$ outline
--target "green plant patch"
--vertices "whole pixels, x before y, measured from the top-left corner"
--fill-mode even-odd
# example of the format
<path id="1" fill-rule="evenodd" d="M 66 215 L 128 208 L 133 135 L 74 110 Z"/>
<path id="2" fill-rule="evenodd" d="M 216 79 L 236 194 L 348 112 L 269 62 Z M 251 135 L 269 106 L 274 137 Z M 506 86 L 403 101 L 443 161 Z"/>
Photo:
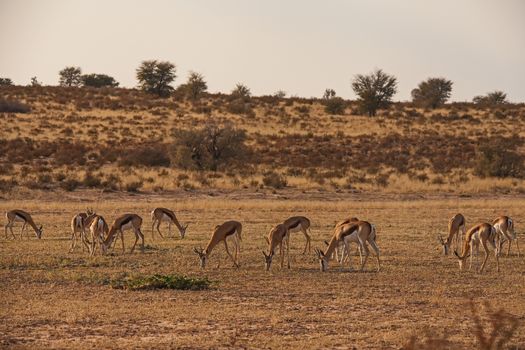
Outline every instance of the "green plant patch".
<path id="1" fill-rule="evenodd" d="M 205 290 L 209 289 L 212 283 L 207 277 L 201 278 L 193 278 L 185 276 L 173 275 L 164 275 L 156 274 L 149 276 L 129 277 L 122 279 L 112 280 L 110 284 L 112 288 L 118 289 L 137 290 L 167 289 L 188 290 Z"/>

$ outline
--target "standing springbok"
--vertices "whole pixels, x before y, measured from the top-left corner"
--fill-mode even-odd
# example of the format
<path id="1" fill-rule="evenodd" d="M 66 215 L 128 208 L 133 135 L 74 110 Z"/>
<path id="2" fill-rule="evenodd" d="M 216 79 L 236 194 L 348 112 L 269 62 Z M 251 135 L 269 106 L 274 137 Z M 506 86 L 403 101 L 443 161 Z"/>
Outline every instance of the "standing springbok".
<path id="1" fill-rule="evenodd" d="M 20 234 L 21 241 L 23 237 L 23 233 L 28 223 L 32 227 L 35 233 L 37 238 L 40 239 L 42 234 L 42 225 L 39 227 L 35 224 L 30 214 L 22 210 L 15 209 L 9 211 L 6 213 L 7 223 L 5 226 L 5 235 L 7 240 L 8 236 L 7 229 L 9 229 L 14 239 L 17 239 L 12 229 L 16 221 L 23 222 L 23 225 Z"/>
<path id="2" fill-rule="evenodd" d="M 307 230 L 310 231 L 310 220 L 303 216 L 294 216 L 284 220 L 283 224 L 289 233 L 301 231 L 304 235 L 306 239 L 306 242 L 303 254 L 306 254 L 307 248 L 310 253 L 311 249 L 311 242 L 310 244 L 311 239 L 309 234 L 308 234 Z"/>
<path id="3" fill-rule="evenodd" d="M 275 251 L 278 245 L 280 249 L 281 264 L 280 265 L 282 270 L 284 263 L 284 254 L 283 243 L 286 244 L 287 256 L 287 263 L 288 269 L 290 269 L 289 248 L 289 232 L 283 224 L 278 224 L 270 230 L 268 238 L 265 237 L 269 247 L 269 252 L 267 255 L 264 251 L 262 252 L 265 258 L 265 267 L 266 271 L 269 271 Z"/>
<path id="4" fill-rule="evenodd" d="M 513 241 L 515 241 L 518 252 L 518 258 L 520 254 L 517 235 L 514 229 L 514 222 L 510 217 L 506 216 L 500 216 L 493 221 L 493 225 L 497 232 L 500 236 L 500 240 L 499 251 L 501 253 L 504 243 L 508 241 L 509 243 L 507 252 L 506 256 L 509 256 L 511 247 Z"/>
<path id="5" fill-rule="evenodd" d="M 337 226 L 334 230 L 334 234 L 325 253 L 319 249 L 315 249 L 320 262 L 320 271 L 327 271 L 330 257 L 341 241 L 343 242 L 348 255 L 349 251 L 349 244 L 353 242 L 358 243 L 361 252 L 364 252 L 364 260 L 361 256 L 361 262 L 360 271 L 363 270 L 369 255 L 369 251 L 367 243 L 374 249 L 376 255 L 379 272 L 380 265 L 379 249 L 376 242 L 376 231 L 375 226 L 365 221 L 359 221 Z"/>
<path id="6" fill-rule="evenodd" d="M 71 221 L 71 228 L 72 232 L 71 241 L 69 252 L 73 252 L 76 246 L 77 232 L 80 237 L 80 240 L 82 244 L 82 249 L 89 248 L 90 243 L 87 239 L 86 234 L 86 230 L 90 227 L 91 221 L 95 216 L 94 209 L 88 208 L 86 212 L 82 212 L 74 215 Z"/>
<path id="7" fill-rule="evenodd" d="M 151 212 L 152 226 L 152 238 L 154 238 L 154 230 L 155 224 L 158 234 L 162 237 L 160 238 L 164 238 L 160 231 L 160 226 L 162 221 L 168 222 L 168 235 L 171 235 L 171 225 L 172 223 L 176 225 L 179 231 L 181 239 L 185 237 L 185 233 L 188 226 L 188 224 L 182 226 L 178 221 L 174 212 L 166 208 L 156 208 Z"/>
<path id="8" fill-rule="evenodd" d="M 199 248 L 201 249 L 193 248 L 194 252 L 200 257 L 201 268 L 205 269 L 206 262 L 215 246 L 221 242 L 224 242 L 226 252 L 233 262 L 235 267 L 239 267 L 238 258 L 239 258 L 241 237 L 242 229 L 242 225 L 239 221 L 227 221 L 222 224 L 215 227 L 210 240 L 205 249 Z M 235 257 L 230 254 L 227 240 L 233 241 Z M 218 269 L 220 266 L 220 258 L 217 267 Z"/>
<path id="9" fill-rule="evenodd" d="M 458 213 L 451 218 L 448 223 L 448 235 L 446 241 L 439 235 L 438 236 L 439 241 L 443 247 L 444 255 L 448 255 L 450 248 L 455 236 L 455 249 L 457 249 L 466 231 L 466 220 L 462 214 Z"/>
<path id="10" fill-rule="evenodd" d="M 89 219 L 89 230 L 91 237 L 91 241 L 88 247 L 91 256 L 95 255 L 97 243 L 101 248 L 101 253 L 105 252 L 102 247 L 105 238 L 109 231 L 109 228 L 105 219 L 100 215 L 94 214 L 90 216 L 85 220 L 88 221 Z"/>
<path id="11" fill-rule="evenodd" d="M 495 250 L 495 257 L 497 266 L 497 270 L 499 273 L 499 249 L 498 234 L 495 228 L 490 223 L 481 223 L 470 228 L 467 232 L 465 236 L 462 255 L 459 255 L 455 249 L 454 253 L 458 259 L 460 270 L 463 269 L 464 262 L 470 254 L 470 264 L 469 269 L 472 269 L 472 262 L 475 250 L 478 251 L 480 242 L 485 252 L 484 260 L 478 272 L 482 274 L 488 259 L 490 245 Z M 476 261 L 477 259 L 477 253 L 476 255 Z"/>
<path id="12" fill-rule="evenodd" d="M 141 230 L 143 220 L 139 215 L 135 214 L 123 214 L 115 219 L 112 224 L 110 228 L 107 236 L 101 245 L 102 249 L 102 253 L 105 254 L 113 241 L 119 233 L 121 238 L 122 243 L 122 247 L 123 253 L 125 252 L 124 239 L 123 235 L 123 231 L 128 230 L 133 230 L 135 237 L 135 241 L 131 249 L 130 253 L 133 253 L 136 245 L 140 238 L 141 241 L 141 251 L 144 252 L 144 236 Z"/>

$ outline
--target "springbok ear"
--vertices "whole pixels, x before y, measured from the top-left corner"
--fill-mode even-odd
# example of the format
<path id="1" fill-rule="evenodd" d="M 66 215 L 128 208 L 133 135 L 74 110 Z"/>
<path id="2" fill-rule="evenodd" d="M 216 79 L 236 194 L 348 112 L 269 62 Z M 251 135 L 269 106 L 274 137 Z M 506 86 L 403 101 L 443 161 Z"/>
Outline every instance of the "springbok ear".
<path id="1" fill-rule="evenodd" d="M 200 252 L 198 251 L 196 247 L 193 248 L 194 254 L 195 252 L 198 256 Z"/>
<path id="2" fill-rule="evenodd" d="M 266 237 L 264 237 L 266 242 L 268 243 L 266 244 L 270 244 L 270 242 L 268 238 L 269 237 L 264 236 Z"/>
<path id="3" fill-rule="evenodd" d="M 262 250 L 262 254 L 265 256 L 263 257 L 267 257 L 266 253 L 263 251 Z"/>
<path id="4" fill-rule="evenodd" d="M 329 242 L 325 240 L 324 239 L 324 243 L 327 247 L 329 244 Z"/>

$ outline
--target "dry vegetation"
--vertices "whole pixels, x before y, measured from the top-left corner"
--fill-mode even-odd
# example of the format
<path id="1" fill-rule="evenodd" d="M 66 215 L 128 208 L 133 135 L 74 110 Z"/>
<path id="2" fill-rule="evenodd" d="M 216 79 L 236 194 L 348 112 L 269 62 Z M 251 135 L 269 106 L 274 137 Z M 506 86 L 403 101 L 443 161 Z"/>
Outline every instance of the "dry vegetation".
<path id="1" fill-rule="evenodd" d="M 1 87 L 1 92 L 6 112 L 0 114 L 3 126 L 0 132 L 0 192 L 17 192 L 20 188 L 67 191 L 83 188 L 97 188 L 111 190 L 158 192 L 180 189 L 249 189 L 253 191 L 280 188 L 352 192 L 377 191 L 392 193 L 426 193 L 443 192 L 459 194 L 494 193 L 523 193 L 525 189 L 523 162 L 525 106 L 509 104 L 493 108 L 457 103 L 435 110 L 422 110 L 407 104 L 397 103 L 374 118 L 358 115 L 354 102 L 344 101 L 344 115 L 327 115 L 323 99 L 252 97 L 245 101 L 226 95 L 209 95 L 192 102 L 176 95 L 166 99 L 156 99 L 138 90 L 46 87 Z M 229 123 L 246 134 L 245 147 L 236 161 L 219 164 L 216 171 L 193 169 L 190 163 L 182 167 L 188 160 L 172 149 L 179 134 L 175 130 L 194 130 L 210 124 L 224 125 Z"/>
<path id="2" fill-rule="evenodd" d="M 468 224 L 489 220 L 503 213 L 514 217 L 519 233 L 525 218 L 525 200 L 502 196 L 488 200 L 471 199 L 402 201 L 343 194 L 326 195 L 313 199 L 306 194 L 293 200 L 275 199 L 245 199 L 237 193 L 214 198 L 198 194 L 179 198 L 156 195 L 130 195 L 106 194 L 101 199 L 92 193 L 72 192 L 34 200 L 0 202 L 0 212 L 17 206 L 32 212 L 36 222 L 44 225 L 43 239 L 0 240 L 0 297 L 3 302 L 0 312 L 0 347 L 20 348 L 402 348 L 498 348 L 497 344 L 511 348 L 523 348 L 525 341 L 524 321 L 525 300 L 522 296 L 525 262 L 514 254 L 501 259 L 502 272 L 497 275 L 492 255 L 485 274 L 459 270 L 455 258 L 442 256 L 436 235 L 445 231 L 448 218 L 457 211 L 465 214 Z M 322 247 L 335 222 L 352 214 L 377 224 L 383 269 L 378 273 L 372 260 L 364 273 L 342 270 L 334 262 L 327 273 L 319 272 L 315 254 L 300 255 L 305 240 L 300 233 L 292 237 L 292 269 L 280 271 L 275 265 L 268 274 L 263 269 L 264 236 L 273 224 L 295 214 L 306 215 L 312 219 L 313 247 Z M 145 217 L 146 253 L 123 254 L 118 249 L 112 255 L 91 257 L 79 251 L 68 255 L 70 216 L 90 205 L 110 219 L 123 212 L 135 212 Z M 231 268 L 222 249 L 213 253 L 208 269 L 201 271 L 192 247 L 205 245 L 214 226 L 226 219 L 238 219 L 244 224 L 240 269 Z M 150 290 L 114 289 L 115 281 L 146 279 L 154 275 L 185 275 L 191 278 L 208 278 L 212 288 L 199 291 L 160 289 Z M 173 207 L 181 221 L 190 223 L 186 238 L 151 239 L 149 212 L 155 206 Z M 220 269 L 214 268 L 218 258 L 225 259 Z M 132 236 L 128 234 L 126 238 L 128 247 Z"/>

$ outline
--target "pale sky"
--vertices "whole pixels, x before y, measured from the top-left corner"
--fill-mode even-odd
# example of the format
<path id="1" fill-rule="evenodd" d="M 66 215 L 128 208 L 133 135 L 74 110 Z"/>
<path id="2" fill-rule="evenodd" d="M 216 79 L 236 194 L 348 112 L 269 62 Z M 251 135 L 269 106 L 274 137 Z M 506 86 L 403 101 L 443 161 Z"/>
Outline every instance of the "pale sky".
<path id="1" fill-rule="evenodd" d="M 203 73 L 211 92 L 229 92 L 238 81 L 246 84 L 255 95 L 271 94 L 279 90 L 302 97 L 321 96 L 325 88 L 333 88 L 342 97 L 355 98 L 351 86 L 352 76 L 379 68 L 398 77 L 399 87 L 395 100 L 410 99 L 410 91 L 421 81 L 429 77 L 446 77 L 454 82 L 452 99 L 458 101 L 471 100 L 473 96 L 496 90 L 504 90 L 512 102 L 525 102 L 525 0 L 336 0 L 314 1 L 286 0 L 223 0 L 151 1 L 119 0 L 0 0 L 0 77 L 9 77 L 17 84 L 26 85 L 34 75 L 45 84 L 54 85 L 58 83 L 58 71 L 66 66 L 80 66 L 84 73 L 103 73 L 111 75 L 125 87 L 136 87 L 135 70 L 142 60 L 151 59 L 169 60 L 177 65 L 177 77 L 174 86 L 183 83 L 191 70 Z"/>

